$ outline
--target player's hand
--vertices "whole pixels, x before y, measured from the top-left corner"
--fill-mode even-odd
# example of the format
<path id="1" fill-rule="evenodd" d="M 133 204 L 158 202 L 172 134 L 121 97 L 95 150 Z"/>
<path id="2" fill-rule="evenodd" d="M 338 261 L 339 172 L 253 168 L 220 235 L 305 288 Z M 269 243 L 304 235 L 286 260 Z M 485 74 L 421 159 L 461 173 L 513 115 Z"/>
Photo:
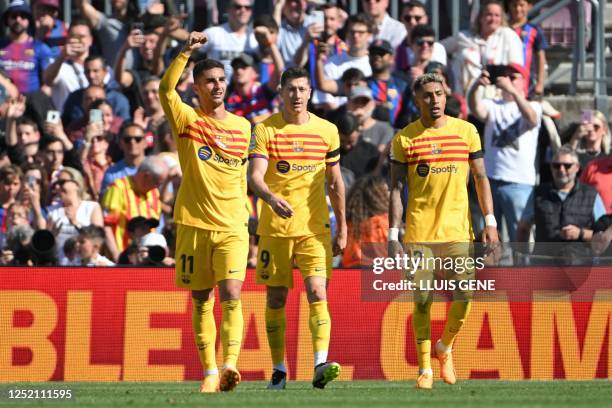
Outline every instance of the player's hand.
<path id="1" fill-rule="evenodd" d="M 196 31 L 190 33 L 188 38 L 183 48 L 182 52 L 190 55 L 192 52 L 196 51 L 202 47 L 208 40 L 206 34 Z"/>
<path id="2" fill-rule="evenodd" d="M 388 242 L 388 257 L 391 258 L 395 258 L 399 254 L 402 258 L 404 254 L 404 249 L 402 243 L 397 240 L 393 240 Z"/>
<path id="3" fill-rule="evenodd" d="M 269 204 L 273 211 L 283 219 L 290 218 L 293 214 L 293 210 L 287 201 L 284 200 L 277 197 L 273 196 L 270 200 Z"/>
<path id="4" fill-rule="evenodd" d="M 499 242 L 499 238 L 497 228 L 492 226 L 486 226 L 482 233 L 482 241 L 485 247 L 484 256 L 487 257 L 492 256 L 494 262 L 497 263 L 501 256 L 501 246 Z"/>
<path id="5" fill-rule="evenodd" d="M 340 226 L 334 239 L 333 246 L 333 256 L 341 255 L 346 247 L 347 243 L 347 236 L 348 236 L 346 223 L 345 225 Z"/>

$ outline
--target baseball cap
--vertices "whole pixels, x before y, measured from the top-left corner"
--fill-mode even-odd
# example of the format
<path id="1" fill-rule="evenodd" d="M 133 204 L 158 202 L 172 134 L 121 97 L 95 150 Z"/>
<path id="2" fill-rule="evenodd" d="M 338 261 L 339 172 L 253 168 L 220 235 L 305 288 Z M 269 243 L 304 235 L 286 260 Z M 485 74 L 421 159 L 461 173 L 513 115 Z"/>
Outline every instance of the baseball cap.
<path id="1" fill-rule="evenodd" d="M 28 15 L 29 20 L 32 20 L 32 14 L 31 9 L 28 3 L 24 0 L 12 0 L 9 4 L 3 15 L 2 20 L 6 23 L 9 14 L 14 13 L 22 13 Z"/>
<path id="2" fill-rule="evenodd" d="M 373 41 L 368 48 L 369 52 L 381 51 L 384 53 L 389 54 L 393 54 L 394 52 L 393 48 L 389 42 L 385 40 L 379 39 L 374 41 Z"/>
<path id="3" fill-rule="evenodd" d="M 364 98 L 373 99 L 372 92 L 368 87 L 359 86 L 357 87 L 352 88 L 349 94 L 349 99 L 351 100 L 359 98 Z"/>
<path id="4" fill-rule="evenodd" d="M 36 5 L 42 5 L 59 9 L 60 6 L 59 1 L 60 0 L 37 0 L 33 3 Z"/>
<path id="5" fill-rule="evenodd" d="M 158 246 L 167 249 L 167 242 L 164 236 L 158 233 L 153 232 L 145 235 L 140 239 L 139 243 L 139 247 L 149 247 Z"/>
<path id="6" fill-rule="evenodd" d="M 244 53 L 241 53 L 240 55 L 231 60 L 231 65 L 234 69 L 235 65 L 239 64 L 247 66 L 254 66 L 255 62 L 252 56 L 248 54 Z"/>
<path id="7" fill-rule="evenodd" d="M 148 227 L 149 229 L 156 228 L 159 224 L 159 220 L 152 218 L 146 218 L 142 216 L 136 216 L 128 221 L 127 226 L 127 231 L 134 232 L 137 228 L 142 227 Z"/>

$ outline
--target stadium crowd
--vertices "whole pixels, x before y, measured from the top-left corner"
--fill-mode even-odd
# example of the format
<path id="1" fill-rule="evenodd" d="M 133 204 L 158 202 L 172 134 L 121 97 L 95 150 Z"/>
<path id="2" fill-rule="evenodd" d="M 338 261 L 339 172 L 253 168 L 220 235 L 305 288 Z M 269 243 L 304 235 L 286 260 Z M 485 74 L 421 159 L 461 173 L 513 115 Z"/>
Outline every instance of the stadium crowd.
<path id="1" fill-rule="evenodd" d="M 540 27 L 527 23 L 530 0 L 483 1 L 471 29 L 437 41 L 425 6 L 417 0 L 401 2 L 398 21 L 388 14 L 388 0 L 360 0 L 360 12 L 351 16 L 339 5 L 297 0 L 272 0 L 272 14 L 257 12 L 251 0 L 228 0 L 225 22 L 204 29 L 209 42 L 191 57 L 176 89 L 184 102 L 196 107 L 191 70 L 200 59 L 213 58 L 223 63 L 230 83 L 225 101 L 227 110 L 248 119 L 253 126 L 279 110 L 278 86 L 283 69 L 299 65 L 309 70 L 314 90 L 309 109 L 335 123 L 340 133 L 341 171 L 347 190 L 348 245 L 340 264 L 345 267 L 360 265 L 362 242 L 387 242 L 389 190 L 387 185 L 390 143 L 394 133 L 419 117 L 412 95 L 412 81 L 427 72 L 443 75 L 447 95 L 446 114 L 471 121 L 479 128 L 497 219 L 504 219 L 506 240 L 528 240 L 533 223 L 535 241 L 593 241 L 598 254 L 604 251 L 612 237 L 612 168 L 610 127 L 604 112 L 586 110 L 570 129 L 562 129 L 560 137 L 542 124 L 544 115 L 556 120 L 558 113 L 543 101 L 547 42 Z M 175 227 L 172 216 L 175 196 L 182 177 L 174 138 L 158 97 L 160 78 L 189 35 L 181 2 L 113 0 L 111 14 L 106 14 L 89 0 L 73 0 L 73 17 L 69 25 L 61 19 L 59 0 L 11 0 L 0 17 L 6 32 L 0 34 L 0 264 L 5 265 L 71 265 L 94 266 L 128 265 L 173 266 Z M 249 194 L 251 244 L 248 264 L 256 264 L 258 199 Z M 474 211 L 474 229 L 485 227 Z"/>

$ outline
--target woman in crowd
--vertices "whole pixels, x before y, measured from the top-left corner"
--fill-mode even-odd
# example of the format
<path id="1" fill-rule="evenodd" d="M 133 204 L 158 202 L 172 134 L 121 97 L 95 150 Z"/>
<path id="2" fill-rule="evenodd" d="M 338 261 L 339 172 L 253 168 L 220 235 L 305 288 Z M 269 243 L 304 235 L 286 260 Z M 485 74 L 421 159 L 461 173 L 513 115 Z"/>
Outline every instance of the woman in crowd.
<path id="1" fill-rule="evenodd" d="M 53 188 L 57 190 L 60 200 L 59 204 L 48 209 L 47 228 L 53 232 L 56 238 L 56 244 L 59 256 L 60 265 L 66 265 L 69 261 L 64 253 L 64 243 L 68 240 L 78 238 L 78 228 L 90 225 L 97 225 L 103 227 L 103 220 L 101 208 L 97 202 L 86 200 L 86 187 L 81 173 L 76 169 L 69 167 L 64 167 L 60 172 L 58 178 L 54 184 Z"/>
<path id="2" fill-rule="evenodd" d="M 386 256 L 387 249 L 386 245 L 388 225 L 389 190 L 384 178 L 377 176 L 369 175 L 358 179 L 352 187 L 348 196 L 346 207 L 346 214 L 348 226 L 348 241 L 342 260 L 342 267 L 353 267 L 367 264 L 376 256 Z M 363 245 L 371 242 L 374 245 Z"/>
<path id="3" fill-rule="evenodd" d="M 602 156 L 606 156 L 610 154 L 611 140 L 611 135 L 607 120 L 602 112 L 594 110 L 595 111 L 584 111 L 582 115 L 582 122 L 575 130 L 570 141 L 570 147 L 576 151 L 578 155 L 581 169 L 584 169 L 591 160 Z"/>
<path id="4" fill-rule="evenodd" d="M 21 168 L 24 174 L 24 181 L 22 189 L 22 201 L 28 205 L 31 210 L 29 218 L 32 225 L 35 229 L 46 229 L 46 215 L 45 208 L 48 203 L 48 178 L 44 167 L 36 163 L 24 163 Z"/>

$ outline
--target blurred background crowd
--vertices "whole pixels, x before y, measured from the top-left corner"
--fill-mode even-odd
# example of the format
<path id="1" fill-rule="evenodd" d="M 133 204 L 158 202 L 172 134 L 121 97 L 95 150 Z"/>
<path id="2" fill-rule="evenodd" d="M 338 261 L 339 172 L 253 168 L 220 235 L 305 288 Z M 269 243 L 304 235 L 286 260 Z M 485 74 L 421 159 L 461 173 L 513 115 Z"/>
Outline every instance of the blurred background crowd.
<path id="1" fill-rule="evenodd" d="M 597 254 L 605 253 L 611 239 L 612 185 L 611 136 L 606 112 L 586 110 L 564 120 L 570 126 L 558 126 L 562 114 L 541 98 L 547 94 L 547 51 L 559 33 L 533 24 L 533 0 L 460 1 L 461 29 L 453 34 L 450 28 L 452 1 L 435 2 L 437 15 L 431 16 L 432 2 L 375 0 L 346 1 L 258 0 L 197 1 L 169 0 L 31 0 L 0 1 L 0 119 L 0 263 L 4 265 L 76 265 L 91 266 L 136 265 L 165 266 L 174 265 L 173 203 L 182 178 L 174 140 L 157 96 L 160 78 L 191 30 L 205 30 L 209 40 L 198 55 L 192 56 L 177 88 L 184 102 L 196 106 L 191 71 L 199 59 L 214 58 L 225 64 L 228 81 L 226 108 L 256 124 L 279 110 L 278 86 L 282 70 L 295 65 L 309 69 L 314 90 L 310 110 L 338 125 L 341 141 L 341 167 L 347 190 L 347 216 L 350 227 L 348 247 L 338 265 L 349 267 L 360 265 L 363 242 L 386 243 L 387 237 L 389 143 L 396 131 L 419 117 L 411 92 L 412 80 L 425 73 L 438 73 L 445 79 L 448 115 L 471 121 L 480 131 L 498 219 L 506 241 L 592 242 Z M 249 265 L 256 264 L 257 198 L 250 196 L 252 238 Z M 477 203 L 472 202 L 475 230 L 483 226 Z M 436 17 L 438 31 L 430 23 Z"/>

